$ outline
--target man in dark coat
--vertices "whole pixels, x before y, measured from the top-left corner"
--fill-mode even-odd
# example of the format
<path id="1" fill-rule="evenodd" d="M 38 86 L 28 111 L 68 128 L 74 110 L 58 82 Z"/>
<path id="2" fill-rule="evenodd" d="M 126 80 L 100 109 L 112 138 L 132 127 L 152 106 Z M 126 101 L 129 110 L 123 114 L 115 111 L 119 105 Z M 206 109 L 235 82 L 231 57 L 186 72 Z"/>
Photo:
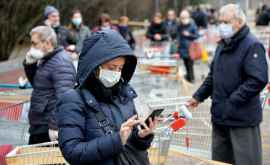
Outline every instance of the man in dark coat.
<path id="1" fill-rule="evenodd" d="M 57 40 L 58 46 L 62 46 L 62 47 L 66 48 L 71 44 L 73 44 L 73 39 L 70 33 L 65 27 L 61 26 L 60 21 L 60 15 L 59 11 L 53 6 L 49 5 L 45 7 L 44 14 L 45 21 L 43 22 L 43 26 L 44 25 L 51 27 L 55 32 L 57 36 Z"/>
<path id="2" fill-rule="evenodd" d="M 30 128 L 29 131 L 30 135 L 29 144 L 32 144 L 46 142 L 54 140 L 57 140 L 57 125 L 55 120 L 55 116 L 56 102 L 66 90 L 73 88 L 75 81 L 75 69 L 69 56 L 65 52 L 62 48 L 57 48 L 57 41 L 55 32 L 51 28 L 47 26 L 39 26 L 31 30 L 31 48 L 28 52 L 24 61 L 24 65 L 25 73 L 27 77 L 33 88 L 31 99 L 31 103 L 29 115 Z"/>
<path id="3" fill-rule="evenodd" d="M 216 50 L 214 59 L 211 65 L 211 69 L 207 77 L 201 86 L 193 96 L 193 99 L 189 100 L 188 105 L 191 107 L 195 107 L 209 97 L 212 97 L 212 104 L 211 111 L 213 127 L 212 136 L 212 159 L 237 165 L 262 165 L 262 151 L 260 129 L 260 124 L 262 120 L 262 109 L 260 99 L 260 93 L 268 82 L 268 68 L 266 58 L 265 50 L 262 44 L 250 32 L 249 28 L 245 23 L 246 18 L 241 8 L 237 5 L 233 4 L 229 4 L 220 9 L 219 23 L 220 22 L 219 28 L 221 39 Z"/>
<path id="4" fill-rule="evenodd" d="M 136 112 L 133 100 L 137 96 L 132 87 L 128 84 L 135 70 L 137 60 L 126 40 L 124 40 L 118 32 L 111 30 L 97 31 L 89 38 L 85 40 L 79 62 L 77 76 L 77 88 L 66 92 L 57 105 L 57 118 L 59 129 L 59 146 L 66 160 L 72 165 L 118 165 L 119 160 L 123 159 L 124 146 L 130 145 L 136 148 L 136 152 L 140 152 L 147 157 L 146 151 L 150 146 L 153 136 L 152 132 L 156 121 L 150 121 L 149 127 L 144 124 L 144 129 L 138 129 L 137 125 L 138 121 L 135 116 Z M 99 122 L 103 115 L 103 122 Z M 132 165 L 128 163 L 124 165 Z"/>
<path id="5" fill-rule="evenodd" d="M 165 21 L 164 22 L 166 29 L 167 33 L 169 34 L 170 38 L 172 41 L 176 40 L 177 36 L 177 32 L 178 24 L 176 19 L 176 15 L 174 10 L 170 9 L 169 11 L 168 9 L 167 16 L 167 17 Z"/>

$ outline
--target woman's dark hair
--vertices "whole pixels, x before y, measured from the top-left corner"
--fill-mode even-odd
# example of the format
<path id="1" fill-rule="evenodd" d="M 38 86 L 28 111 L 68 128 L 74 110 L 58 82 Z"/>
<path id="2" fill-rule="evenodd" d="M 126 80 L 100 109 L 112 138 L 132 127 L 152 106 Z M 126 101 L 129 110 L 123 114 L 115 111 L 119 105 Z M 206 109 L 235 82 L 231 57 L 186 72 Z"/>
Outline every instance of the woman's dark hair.
<path id="1" fill-rule="evenodd" d="M 71 19 L 74 15 L 78 13 L 82 16 L 82 15 L 81 11 L 77 8 L 76 8 L 72 10 L 70 18 L 71 16 Z"/>
<path id="2" fill-rule="evenodd" d="M 103 22 L 107 22 L 111 23 L 111 19 L 110 15 L 106 13 L 102 13 L 99 17 L 98 21 L 98 25 L 101 26 Z"/>

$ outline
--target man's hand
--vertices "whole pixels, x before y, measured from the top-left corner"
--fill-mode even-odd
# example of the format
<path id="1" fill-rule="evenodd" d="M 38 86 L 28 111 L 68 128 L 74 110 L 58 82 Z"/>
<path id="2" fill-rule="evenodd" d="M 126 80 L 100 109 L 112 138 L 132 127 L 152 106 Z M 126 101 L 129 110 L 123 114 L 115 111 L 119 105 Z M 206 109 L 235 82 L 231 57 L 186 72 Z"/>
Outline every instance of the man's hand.
<path id="1" fill-rule="evenodd" d="M 194 108 L 198 107 L 199 103 L 200 102 L 195 99 L 195 98 L 191 98 L 191 99 L 187 101 L 186 106 L 189 108 Z"/>
<path id="2" fill-rule="evenodd" d="M 48 134 L 49 132 L 49 137 L 51 141 L 55 141 L 58 140 L 58 131 L 56 130 L 49 129 Z"/>
<path id="3" fill-rule="evenodd" d="M 154 37 L 154 39 L 160 41 L 161 39 L 161 35 L 159 34 L 155 34 Z"/>
<path id="4" fill-rule="evenodd" d="M 74 46 L 76 45 L 70 45 L 66 47 L 66 50 L 70 52 L 74 52 L 76 47 Z"/>
<path id="5" fill-rule="evenodd" d="M 190 36 L 190 33 L 187 31 L 183 31 L 182 35 L 183 34 L 185 36 Z"/>

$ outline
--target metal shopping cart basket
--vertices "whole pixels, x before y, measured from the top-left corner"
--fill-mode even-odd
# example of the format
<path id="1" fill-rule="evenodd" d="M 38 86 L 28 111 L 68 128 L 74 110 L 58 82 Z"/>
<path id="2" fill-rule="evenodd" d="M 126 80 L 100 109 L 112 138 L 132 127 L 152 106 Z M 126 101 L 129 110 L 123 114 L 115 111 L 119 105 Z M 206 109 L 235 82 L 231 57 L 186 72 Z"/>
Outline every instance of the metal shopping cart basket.
<path id="1" fill-rule="evenodd" d="M 155 132 L 155 137 L 151 147 L 149 150 L 149 157 L 151 164 L 152 165 L 160 165 L 165 164 L 166 160 L 167 161 L 170 145 L 172 138 L 172 134 L 171 134 L 164 130 L 160 130 Z"/>
<path id="2" fill-rule="evenodd" d="M 19 145 L 23 145 L 27 143 L 28 137 L 28 119 L 27 119 L 30 103 L 29 99 L 30 101 L 31 90 L 13 90 L 9 91 L 0 91 L 0 145 L 4 144 Z"/>
<path id="3" fill-rule="evenodd" d="M 164 127 L 158 127 L 156 131 L 154 140 L 150 149 L 149 150 L 149 157 L 152 165 L 170 165 L 176 162 L 180 165 L 192 165 L 196 164 L 207 165 L 225 165 L 225 163 L 218 162 L 210 160 L 211 128 L 210 119 L 208 119 L 209 113 L 202 111 L 197 110 L 193 112 L 191 117 L 187 117 L 188 115 L 182 109 L 186 101 L 190 97 L 177 97 L 179 98 L 174 98 L 155 100 L 148 101 L 148 105 L 153 108 L 165 108 L 163 114 L 166 119 L 170 116 L 175 118 L 176 112 L 180 116 L 186 118 L 185 126 L 178 131 L 174 131 L 173 133 L 168 132 Z M 205 108 L 204 106 L 199 108 Z"/>
<path id="4" fill-rule="evenodd" d="M 150 161 L 152 165 L 162 165 L 166 163 L 168 156 L 170 145 L 174 134 L 185 125 L 185 120 L 184 118 L 180 118 L 180 117 L 177 113 L 177 116 L 173 114 L 179 110 L 173 109 L 167 109 L 170 108 L 166 105 L 170 104 L 169 99 L 168 99 L 166 104 L 160 102 L 160 100 L 156 102 L 152 100 L 152 102 L 148 102 L 148 106 L 152 109 L 160 108 L 164 109 L 162 115 L 164 118 L 163 123 L 161 123 L 159 127 L 155 130 L 155 137 L 149 150 L 149 155 Z M 180 101 L 183 105 L 184 104 L 185 98 L 180 98 L 179 102 Z"/>
<path id="5" fill-rule="evenodd" d="M 9 153 L 6 157 L 6 164 L 9 165 L 51 165 L 49 164 L 56 165 L 63 165 L 68 164 L 63 157 L 59 148 L 58 145 L 57 141 L 53 142 L 51 142 L 38 144 L 34 145 L 28 145 L 17 147 Z"/>
<path id="6" fill-rule="evenodd" d="M 171 55 L 170 52 L 171 42 L 157 42 L 159 43 L 154 43 L 146 44 L 144 47 L 144 52 L 138 55 L 139 60 L 138 62 L 141 69 L 147 70 L 153 74 L 168 74 L 175 71 L 178 65 L 177 55 Z"/>
<path id="7" fill-rule="evenodd" d="M 27 143 L 29 135 L 28 134 L 28 130 L 29 126 L 27 118 L 27 116 L 29 109 L 30 104 L 29 101 L 22 101 L 24 102 L 8 103 L 1 103 L 0 108 L 0 144 L 22 145 Z"/>
<path id="8" fill-rule="evenodd" d="M 191 84 L 184 79 L 184 75 L 179 63 L 181 61 L 177 58 L 178 56 L 171 55 L 169 51 L 170 42 L 164 42 L 154 46 L 150 44 L 145 46 L 145 52 L 138 55 L 138 66 L 134 75 L 131 81 L 132 86 L 135 88 L 139 95 L 149 96 L 153 99 L 164 96 L 169 97 L 173 97 L 180 96 L 180 93 L 185 93 L 187 96 Z"/>

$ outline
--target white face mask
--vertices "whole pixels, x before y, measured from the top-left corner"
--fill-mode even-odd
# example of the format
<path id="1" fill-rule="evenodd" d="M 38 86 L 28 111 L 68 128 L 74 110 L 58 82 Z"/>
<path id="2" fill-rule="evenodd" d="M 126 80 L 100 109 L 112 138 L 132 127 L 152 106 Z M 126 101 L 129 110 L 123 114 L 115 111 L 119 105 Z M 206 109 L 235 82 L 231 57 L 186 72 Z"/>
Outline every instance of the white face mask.
<path id="1" fill-rule="evenodd" d="M 103 26 L 102 25 L 101 30 L 106 30 L 104 31 L 109 30 L 112 28 L 109 26 Z"/>
<path id="2" fill-rule="evenodd" d="M 104 86 L 108 88 L 112 87 L 119 82 L 119 81 L 121 77 L 121 72 L 113 71 L 105 69 L 100 68 L 99 73 L 99 77 L 98 77 L 101 82 L 102 82 Z"/>
<path id="3" fill-rule="evenodd" d="M 182 22 L 185 26 L 186 25 L 190 23 L 190 19 L 188 18 L 186 18 L 182 20 Z"/>
<path id="4" fill-rule="evenodd" d="M 220 24 L 218 28 L 219 30 L 220 37 L 223 39 L 227 39 L 232 37 L 234 34 L 235 33 L 231 24 L 227 24 L 224 23 Z"/>
<path id="5" fill-rule="evenodd" d="M 39 60 L 43 58 L 45 54 L 44 53 L 44 52 L 39 49 L 32 47 L 31 47 L 29 51 L 26 53 L 28 54 L 33 58 L 37 60 Z"/>
<path id="6" fill-rule="evenodd" d="M 82 22 L 82 18 L 78 17 L 80 18 L 73 18 L 72 21 L 73 24 L 78 27 L 80 26 Z"/>

